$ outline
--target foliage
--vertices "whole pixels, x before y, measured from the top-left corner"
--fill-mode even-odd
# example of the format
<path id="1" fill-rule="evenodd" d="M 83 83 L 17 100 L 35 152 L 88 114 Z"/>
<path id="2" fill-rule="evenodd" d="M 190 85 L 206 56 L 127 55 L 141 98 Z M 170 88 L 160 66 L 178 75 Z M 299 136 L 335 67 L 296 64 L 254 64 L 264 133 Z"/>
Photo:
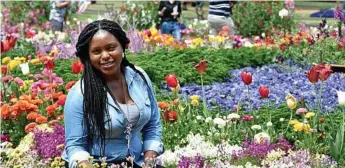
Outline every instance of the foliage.
<path id="1" fill-rule="evenodd" d="M 274 29 L 279 30 L 285 30 L 290 31 L 294 26 L 294 22 L 292 16 L 286 16 L 282 18 L 279 15 L 279 11 L 283 9 L 284 3 L 279 1 L 259 1 L 249 2 L 243 1 L 245 2 L 240 2 L 234 6 L 234 10 L 233 18 L 236 24 L 238 33 L 244 36 L 261 35 L 261 33 L 266 33 L 270 32 Z"/>
<path id="2" fill-rule="evenodd" d="M 153 25 L 158 23 L 159 22 L 159 18 L 157 12 L 158 10 L 158 6 L 157 2 L 128 2 L 124 4 L 123 4 L 121 8 L 121 11 L 118 11 L 115 15 L 115 13 L 111 14 L 115 16 L 111 17 L 111 19 L 112 19 L 121 25 L 122 28 L 126 30 L 132 30 L 130 29 L 134 28 L 137 30 L 141 30 L 149 28 Z"/>
<path id="3" fill-rule="evenodd" d="M 20 23 L 25 22 L 30 24 L 35 23 L 35 24 L 47 22 L 48 20 L 50 8 L 49 1 L 7 1 L 4 6 L 10 8 L 11 12 L 9 13 L 10 15 L 10 24 L 12 25 L 16 25 Z M 35 14 L 32 13 L 37 13 Z"/>
<path id="4" fill-rule="evenodd" d="M 301 64 L 310 64 L 323 62 L 330 63 L 341 64 L 345 64 L 345 58 L 344 60 L 345 50 L 338 50 L 338 45 L 335 38 L 327 38 L 327 39 L 321 40 L 319 41 L 313 45 L 306 44 L 302 44 L 298 46 L 289 47 L 285 50 L 280 53 L 279 55 L 281 55 L 285 58 L 291 58 L 300 63 Z"/>
<path id="5" fill-rule="evenodd" d="M 148 74 L 154 83 L 159 86 L 162 81 L 164 81 L 166 75 L 170 73 L 174 73 L 178 76 L 180 84 L 193 83 L 200 83 L 200 75 L 194 67 L 203 57 L 209 62 L 207 70 L 203 77 L 204 84 L 210 84 L 213 82 L 220 82 L 229 77 L 228 71 L 230 70 L 247 66 L 260 66 L 265 64 L 271 62 L 276 55 L 276 50 L 247 48 L 231 49 L 232 50 L 222 49 L 215 50 L 203 48 L 198 48 L 192 49 L 188 48 L 181 50 L 171 50 L 161 49 L 154 53 L 146 54 L 141 54 L 135 57 L 129 57 L 129 60 L 138 66 L 142 67 Z"/>
<path id="6" fill-rule="evenodd" d="M 18 39 L 16 43 L 16 47 L 14 48 L 9 52 L 0 53 L 2 58 L 8 57 L 12 59 L 16 57 L 25 57 L 31 55 L 33 58 L 35 55 L 35 50 L 34 45 L 30 42 L 25 41 L 23 38 Z"/>

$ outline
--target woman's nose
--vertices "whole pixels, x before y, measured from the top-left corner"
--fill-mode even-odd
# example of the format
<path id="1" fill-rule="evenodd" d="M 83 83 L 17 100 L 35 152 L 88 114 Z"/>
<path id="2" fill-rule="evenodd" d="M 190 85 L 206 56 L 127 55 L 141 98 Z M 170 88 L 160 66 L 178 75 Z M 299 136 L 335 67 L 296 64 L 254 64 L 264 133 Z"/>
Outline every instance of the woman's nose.
<path id="1" fill-rule="evenodd" d="M 102 52 L 101 58 L 105 60 L 109 59 L 110 56 L 109 56 L 108 52 L 104 51 L 105 52 Z"/>

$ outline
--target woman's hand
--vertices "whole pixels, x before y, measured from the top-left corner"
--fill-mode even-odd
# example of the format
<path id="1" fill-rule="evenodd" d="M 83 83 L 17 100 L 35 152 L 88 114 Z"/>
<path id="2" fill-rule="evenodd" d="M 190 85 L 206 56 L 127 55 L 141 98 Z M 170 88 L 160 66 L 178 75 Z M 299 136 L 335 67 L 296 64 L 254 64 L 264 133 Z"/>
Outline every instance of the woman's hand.
<path id="1" fill-rule="evenodd" d="M 82 161 L 77 164 L 77 168 L 92 168 L 91 163 L 90 165 L 89 161 L 85 160 L 83 161 Z"/>
<path id="2" fill-rule="evenodd" d="M 150 151 L 146 151 L 144 155 L 144 164 L 143 168 L 152 168 L 155 164 L 156 157 L 158 156 L 157 152 L 156 152 L 152 150 L 148 150 Z"/>

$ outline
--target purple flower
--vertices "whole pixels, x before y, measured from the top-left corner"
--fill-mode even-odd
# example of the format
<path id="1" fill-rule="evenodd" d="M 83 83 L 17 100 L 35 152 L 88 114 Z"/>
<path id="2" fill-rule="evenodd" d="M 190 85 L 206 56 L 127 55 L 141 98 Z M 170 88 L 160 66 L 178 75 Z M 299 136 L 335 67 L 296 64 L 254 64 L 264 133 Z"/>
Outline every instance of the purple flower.
<path id="1" fill-rule="evenodd" d="M 196 168 L 204 168 L 205 166 L 205 158 L 203 157 L 199 154 L 197 154 L 197 155 L 193 157 L 195 158 L 190 157 L 182 156 L 179 161 L 178 164 L 177 168 L 187 168 L 191 167 Z"/>
<path id="2" fill-rule="evenodd" d="M 262 106 L 266 106 L 268 101 L 275 106 L 279 106 L 285 102 L 285 97 L 287 93 L 293 94 L 297 99 L 301 99 L 302 95 L 304 98 L 306 103 L 307 109 L 316 109 L 318 104 L 314 85 L 309 82 L 305 74 L 309 67 L 301 67 L 296 65 L 286 66 L 274 64 L 255 68 L 249 67 L 230 71 L 230 78 L 225 83 L 214 83 L 211 85 L 206 85 L 205 88 L 207 103 L 209 108 L 212 108 L 214 104 L 222 108 L 233 110 L 234 105 L 241 104 L 241 109 L 247 110 L 260 108 Z M 324 83 L 323 89 L 322 102 L 323 111 L 333 111 L 337 103 L 337 96 L 336 91 L 345 87 L 345 78 L 339 73 L 333 73 Z M 194 84 L 188 84 L 181 88 L 181 93 L 188 96 L 195 95 L 202 95 L 201 90 L 201 86 Z M 244 71 L 252 72 L 253 78 L 253 82 L 250 86 L 249 97 L 248 96 L 247 90 L 241 79 L 240 74 Z M 270 89 L 270 97 L 265 101 L 261 100 L 258 88 L 262 85 L 268 86 Z M 316 87 L 320 88 L 320 83 L 318 83 Z"/>
<path id="3" fill-rule="evenodd" d="M 9 135 L 3 134 L 0 135 L 1 139 L 0 137 L 1 142 L 10 142 L 10 138 Z"/>
<path id="4" fill-rule="evenodd" d="M 36 142 L 36 144 L 35 149 L 38 151 L 39 155 L 43 157 L 44 158 L 53 158 L 59 156 L 61 156 L 63 149 L 56 147 L 64 143 L 65 140 L 64 127 L 58 124 L 55 124 L 53 130 L 53 132 L 47 132 L 40 130 L 34 132 L 34 138 Z"/>
<path id="5" fill-rule="evenodd" d="M 342 11 L 342 6 L 338 5 L 335 9 L 334 11 L 334 15 L 335 19 L 336 19 L 342 22 L 345 21 L 344 16 L 343 9 Z"/>

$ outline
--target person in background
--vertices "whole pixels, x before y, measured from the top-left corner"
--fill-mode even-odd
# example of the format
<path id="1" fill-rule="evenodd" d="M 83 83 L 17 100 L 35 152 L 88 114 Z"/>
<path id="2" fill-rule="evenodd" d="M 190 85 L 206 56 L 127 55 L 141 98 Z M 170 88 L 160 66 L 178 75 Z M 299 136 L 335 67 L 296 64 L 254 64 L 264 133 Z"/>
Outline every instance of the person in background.
<path id="1" fill-rule="evenodd" d="M 159 9 L 158 14 L 161 18 L 161 32 L 164 34 L 172 34 L 174 38 L 176 38 L 181 41 L 180 26 L 178 22 L 178 19 L 181 15 L 181 2 L 176 0 L 170 0 L 168 1 L 160 1 Z"/>
<path id="2" fill-rule="evenodd" d="M 232 13 L 232 9 L 234 2 L 230 0 L 210 0 L 209 3 L 209 10 L 208 21 L 211 29 L 211 33 L 212 35 L 216 35 L 221 31 L 224 26 L 228 26 L 229 27 L 229 31 L 228 33 L 229 35 L 233 35 L 235 32 L 235 25 L 231 17 Z"/>
<path id="3" fill-rule="evenodd" d="M 63 22 L 65 21 L 66 11 L 67 13 L 67 8 L 71 3 L 71 1 L 69 0 L 50 0 L 51 9 L 50 12 L 50 18 L 49 16 L 50 23 L 52 27 L 52 31 L 54 32 L 57 31 L 63 31 Z"/>
<path id="4" fill-rule="evenodd" d="M 78 9 L 77 14 L 80 14 L 85 12 L 85 11 L 91 3 L 91 1 L 89 0 L 79 0 L 78 5 Z"/>

